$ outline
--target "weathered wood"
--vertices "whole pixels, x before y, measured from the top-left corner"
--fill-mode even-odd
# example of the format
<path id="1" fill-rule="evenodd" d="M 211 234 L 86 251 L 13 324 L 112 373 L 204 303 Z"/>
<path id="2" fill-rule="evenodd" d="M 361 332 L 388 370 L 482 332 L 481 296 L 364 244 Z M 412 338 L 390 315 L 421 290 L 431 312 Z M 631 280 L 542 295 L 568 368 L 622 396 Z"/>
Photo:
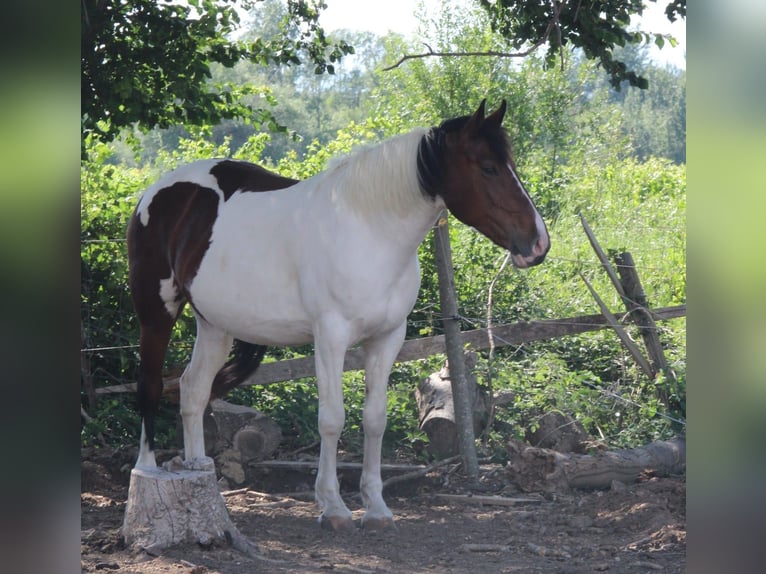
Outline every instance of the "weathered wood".
<path id="1" fill-rule="evenodd" d="M 280 425 L 270 417 L 251 407 L 233 404 L 223 400 L 218 399 L 211 402 L 203 420 L 206 433 L 206 451 L 215 453 L 230 448 L 240 451 L 243 464 L 259 461 L 270 458 L 281 442 L 282 435 Z"/>
<path id="2" fill-rule="evenodd" d="M 131 473 L 129 492 L 123 523 L 122 534 L 127 546 L 154 554 L 165 548 L 182 544 L 191 544 L 232 546 L 250 555 L 255 555 L 256 547 L 239 532 L 229 517 L 224 500 L 219 491 L 214 470 L 192 470 L 170 471 L 160 468 L 150 470 L 134 468 Z"/>
<path id="3" fill-rule="evenodd" d="M 623 326 L 615 320 L 604 303 L 595 290 L 582 273 L 579 275 L 585 283 L 588 289 L 602 311 L 602 313 L 636 362 L 639 366 L 650 379 L 653 379 L 655 374 L 651 366 L 636 345 L 629 336 Z"/>
<path id="4" fill-rule="evenodd" d="M 623 252 L 615 257 L 618 272 L 626 294 L 624 299 L 627 310 L 638 327 L 648 353 L 650 362 L 655 373 L 662 373 L 667 377 L 675 379 L 675 375 L 669 367 L 665 358 L 664 353 L 659 337 L 656 324 L 648 308 L 648 302 L 638 275 L 632 255 L 628 252 Z M 667 408 L 669 404 L 667 389 L 658 389 L 660 398 Z"/>
<path id="5" fill-rule="evenodd" d="M 460 457 L 461 456 L 457 455 L 452 457 L 438 461 L 426 467 L 421 468 L 402 474 L 393 476 L 383 481 L 383 487 L 384 489 L 394 484 L 422 477 L 440 467 L 457 462 Z"/>
<path id="6" fill-rule="evenodd" d="M 609 324 L 604 316 L 600 314 L 557 319 L 550 319 L 493 326 L 492 333 L 496 347 L 516 345 L 537 341 L 575 335 L 607 328 Z M 315 358 L 310 356 L 281 361 L 263 363 L 252 377 L 243 382 L 240 386 L 266 385 L 315 376 Z M 396 362 L 405 362 L 425 358 L 435 354 L 444 353 L 446 349 L 444 335 L 406 340 L 397 357 Z M 463 344 L 475 350 L 489 348 L 489 335 L 487 329 L 477 329 L 462 332 Z M 656 321 L 669 320 L 686 316 L 686 304 L 650 310 Z M 364 352 L 359 348 L 347 351 L 343 371 L 360 370 L 364 368 Z M 137 391 L 135 382 L 96 388 L 97 394 L 107 394 Z M 177 394 L 179 382 L 178 377 L 170 377 L 164 380 L 164 392 Z M 610 315 L 618 322 L 623 320 L 623 314 L 617 315 Z"/>
<path id="7" fill-rule="evenodd" d="M 625 299 L 626 295 L 623 286 L 591 229 L 584 216 L 580 215 L 581 223 L 592 247 L 608 276 L 621 298 Z"/>
<path id="8" fill-rule="evenodd" d="M 466 379 L 466 370 L 463 355 L 463 345 L 458 314 L 449 234 L 448 216 L 446 210 L 441 216 L 433 232 L 433 247 L 439 281 L 439 289 L 442 323 L 445 333 L 445 343 L 448 360 L 450 364 L 450 376 L 457 443 L 463 462 L 463 470 L 468 478 L 477 480 L 479 471 L 478 458 L 476 452 L 471 400 Z"/>
<path id="9" fill-rule="evenodd" d="M 558 411 L 550 411 L 537 418 L 537 428 L 533 431 L 527 431 L 525 438 L 532 446 L 551 449 L 561 452 L 583 453 L 590 438 L 581 422 Z"/>
<path id="10" fill-rule="evenodd" d="M 415 391 L 415 396 L 419 414 L 419 428 L 427 434 L 429 439 L 428 449 L 434 455 L 440 458 L 452 456 L 459 452 L 458 431 L 455 415 L 450 365 L 449 360 L 442 369 L 421 380 Z M 468 368 L 465 377 L 472 416 L 473 431 L 475 436 L 481 433 L 488 417 L 489 402 L 487 394 L 480 389 L 472 372 L 477 360 L 476 353 L 470 351 L 463 353 L 465 357 L 464 363 Z"/>
<path id="11" fill-rule="evenodd" d="M 652 470 L 662 474 L 677 474 L 685 471 L 685 439 L 677 438 L 669 441 L 657 441 L 641 448 L 615 450 L 589 455 L 565 454 L 547 449 L 531 447 L 517 441 L 509 441 L 507 448 L 511 458 L 507 468 L 511 478 L 520 489 L 529 492 L 547 491 L 568 491 L 573 488 L 594 489 L 609 488 L 613 482 L 632 483 L 645 471 Z"/>
<path id="12" fill-rule="evenodd" d="M 310 471 L 318 469 L 318 460 L 305 460 L 297 461 L 275 460 L 269 460 L 250 464 L 254 467 L 263 467 L 276 469 Z M 406 472 L 428 468 L 424 465 L 392 464 L 381 464 L 381 470 L 384 472 Z M 351 470 L 357 470 L 361 471 L 363 467 L 362 463 L 338 461 L 337 468 L 342 470 L 346 469 Z"/>
<path id="13" fill-rule="evenodd" d="M 479 544 L 463 543 L 458 549 L 459 552 L 508 552 L 512 549 L 509 545 L 493 544 Z"/>

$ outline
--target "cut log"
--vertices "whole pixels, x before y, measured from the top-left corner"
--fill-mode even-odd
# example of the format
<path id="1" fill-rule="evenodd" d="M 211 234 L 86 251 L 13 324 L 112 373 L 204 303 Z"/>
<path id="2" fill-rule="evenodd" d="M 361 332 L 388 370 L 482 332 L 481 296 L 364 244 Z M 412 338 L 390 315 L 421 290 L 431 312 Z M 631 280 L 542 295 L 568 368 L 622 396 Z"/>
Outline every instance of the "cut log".
<path id="1" fill-rule="evenodd" d="M 242 463 L 257 462 L 271 458 L 281 441 L 282 436 L 280 427 L 273 419 L 257 410 L 250 407 L 230 403 L 223 400 L 218 399 L 210 402 L 204 421 L 206 433 L 206 451 L 216 453 L 232 447 L 241 452 Z"/>
<path id="2" fill-rule="evenodd" d="M 526 440 L 533 446 L 547 449 L 551 449 L 561 453 L 584 453 L 586 444 L 591 438 L 580 422 L 557 411 L 550 411 L 540 417 L 535 431 L 526 433 Z"/>
<path id="3" fill-rule="evenodd" d="M 203 419 L 206 452 L 215 458 L 217 470 L 229 486 L 238 486 L 255 480 L 255 476 L 250 476 L 249 471 L 251 464 L 270 459 L 280 444 L 282 436 L 278 423 L 268 416 L 253 408 L 234 404 L 218 399 L 210 402 Z"/>
<path id="4" fill-rule="evenodd" d="M 566 492 L 574 488 L 589 489 L 600 489 L 609 488 L 616 481 L 628 484 L 636 481 L 643 472 L 650 470 L 663 474 L 678 474 L 685 471 L 685 439 L 678 438 L 668 441 L 656 441 L 644 447 L 603 452 L 592 455 L 565 454 L 547 449 L 531 447 L 518 441 L 509 441 L 507 449 L 511 457 L 507 469 L 512 480 L 524 492 Z"/>
<path id="5" fill-rule="evenodd" d="M 443 368 L 420 382 L 415 392 L 415 396 L 419 413 L 419 426 L 429 437 L 429 451 L 439 458 L 449 457 L 458 453 L 458 437 L 448 362 Z M 464 354 L 466 365 L 466 378 L 473 415 L 474 435 L 481 434 L 488 417 L 488 397 L 485 391 L 479 387 L 472 370 L 476 363 L 476 354 L 469 351 Z"/>
<path id="6" fill-rule="evenodd" d="M 130 548 L 144 550 L 154 555 L 163 549 L 184 544 L 199 544 L 205 546 L 231 546 L 250 555 L 257 553 L 256 547 L 239 532 L 229 517 L 223 497 L 220 493 L 214 470 L 193 470 L 169 471 L 161 468 L 153 469 L 134 469 L 131 473 L 129 492 L 123 524 L 122 534 L 126 544 Z"/>

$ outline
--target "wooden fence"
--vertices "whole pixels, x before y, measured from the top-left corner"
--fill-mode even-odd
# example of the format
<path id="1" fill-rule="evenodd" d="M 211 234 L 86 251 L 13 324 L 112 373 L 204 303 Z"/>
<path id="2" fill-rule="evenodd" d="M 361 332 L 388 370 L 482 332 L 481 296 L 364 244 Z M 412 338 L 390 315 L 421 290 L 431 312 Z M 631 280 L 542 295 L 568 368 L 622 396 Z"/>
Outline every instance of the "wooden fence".
<path id="1" fill-rule="evenodd" d="M 579 334 L 611 327 L 609 320 L 603 314 L 595 314 L 568 318 L 544 320 L 497 325 L 491 328 L 495 347 L 515 345 Z M 313 355 L 305 357 L 261 364 L 253 377 L 243 382 L 241 386 L 270 384 L 315 376 L 315 361 Z M 445 335 L 406 340 L 397 357 L 396 362 L 405 362 L 426 358 L 432 355 L 446 352 Z M 462 342 L 475 350 L 490 348 L 490 334 L 486 328 L 462 331 Z M 676 306 L 650 310 L 654 320 L 662 321 L 686 316 L 686 305 Z M 347 352 L 343 371 L 359 370 L 364 368 L 364 351 L 360 348 L 353 348 Z M 134 392 L 137 386 L 133 383 L 97 388 L 97 394 Z M 178 377 L 166 380 L 165 385 L 168 391 L 178 386 Z M 613 320 L 621 324 L 625 324 L 627 314 L 611 316 Z"/>

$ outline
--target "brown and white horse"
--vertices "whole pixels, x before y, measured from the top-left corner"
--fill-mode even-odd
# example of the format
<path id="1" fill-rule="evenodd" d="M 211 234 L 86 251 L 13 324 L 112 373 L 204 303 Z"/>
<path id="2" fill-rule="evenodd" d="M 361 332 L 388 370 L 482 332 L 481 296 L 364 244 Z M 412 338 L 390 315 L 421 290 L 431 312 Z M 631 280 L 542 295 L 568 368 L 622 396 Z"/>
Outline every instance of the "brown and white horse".
<path id="1" fill-rule="evenodd" d="M 404 339 L 407 317 L 416 302 L 421 277 L 416 251 L 443 208 L 509 251 L 515 267 L 524 268 L 542 263 L 551 243 L 544 223 L 516 173 L 503 123 L 506 102 L 486 118 L 484 101 L 474 114 L 447 120 L 436 128 L 415 130 L 361 150 L 332 164 L 327 170 L 305 181 L 290 180 L 243 161 L 204 160 L 174 170 L 144 192 L 129 223 L 128 238 L 131 295 L 140 324 L 140 370 L 137 387 L 143 428 L 137 467 L 155 467 L 153 422 L 162 389 L 161 371 L 173 325 L 186 302 L 191 305 L 197 322 L 197 336 L 190 362 L 180 380 L 185 463 L 190 468 L 212 468 L 212 460 L 205 456 L 202 423 L 204 409 L 211 396 L 220 396 L 248 377 L 260 363 L 267 346 L 315 345 L 321 448 L 315 491 L 322 525 L 338 530 L 352 526 L 351 514 L 341 498 L 336 473 L 336 449 L 345 418 L 341 382 L 345 351 L 358 343 L 365 351 L 364 461 L 360 487 L 365 510 L 361 525 L 372 528 L 390 526 L 394 518 L 383 500 L 380 466 L 382 436 L 386 425 L 386 389 L 391 367 Z"/>

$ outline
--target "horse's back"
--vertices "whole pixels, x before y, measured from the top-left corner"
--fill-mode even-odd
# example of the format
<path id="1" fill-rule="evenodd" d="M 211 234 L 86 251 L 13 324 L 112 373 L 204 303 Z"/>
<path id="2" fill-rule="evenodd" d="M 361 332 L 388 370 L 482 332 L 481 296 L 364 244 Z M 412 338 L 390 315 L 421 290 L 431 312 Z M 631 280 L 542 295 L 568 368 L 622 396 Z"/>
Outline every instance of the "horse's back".
<path id="1" fill-rule="evenodd" d="M 281 176 L 249 162 L 213 159 L 198 161 L 183 165 L 164 176 L 144 191 L 138 202 L 128 226 L 129 279 L 131 291 L 139 318 L 146 317 L 164 307 L 169 315 L 175 315 L 185 299 L 189 298 L 188 290 L 210 245 L 212 233 L 222 205 L 238 191 L 245 193 L 270 191 L 287 188 L 295 184 L 297 180 Z"/>

